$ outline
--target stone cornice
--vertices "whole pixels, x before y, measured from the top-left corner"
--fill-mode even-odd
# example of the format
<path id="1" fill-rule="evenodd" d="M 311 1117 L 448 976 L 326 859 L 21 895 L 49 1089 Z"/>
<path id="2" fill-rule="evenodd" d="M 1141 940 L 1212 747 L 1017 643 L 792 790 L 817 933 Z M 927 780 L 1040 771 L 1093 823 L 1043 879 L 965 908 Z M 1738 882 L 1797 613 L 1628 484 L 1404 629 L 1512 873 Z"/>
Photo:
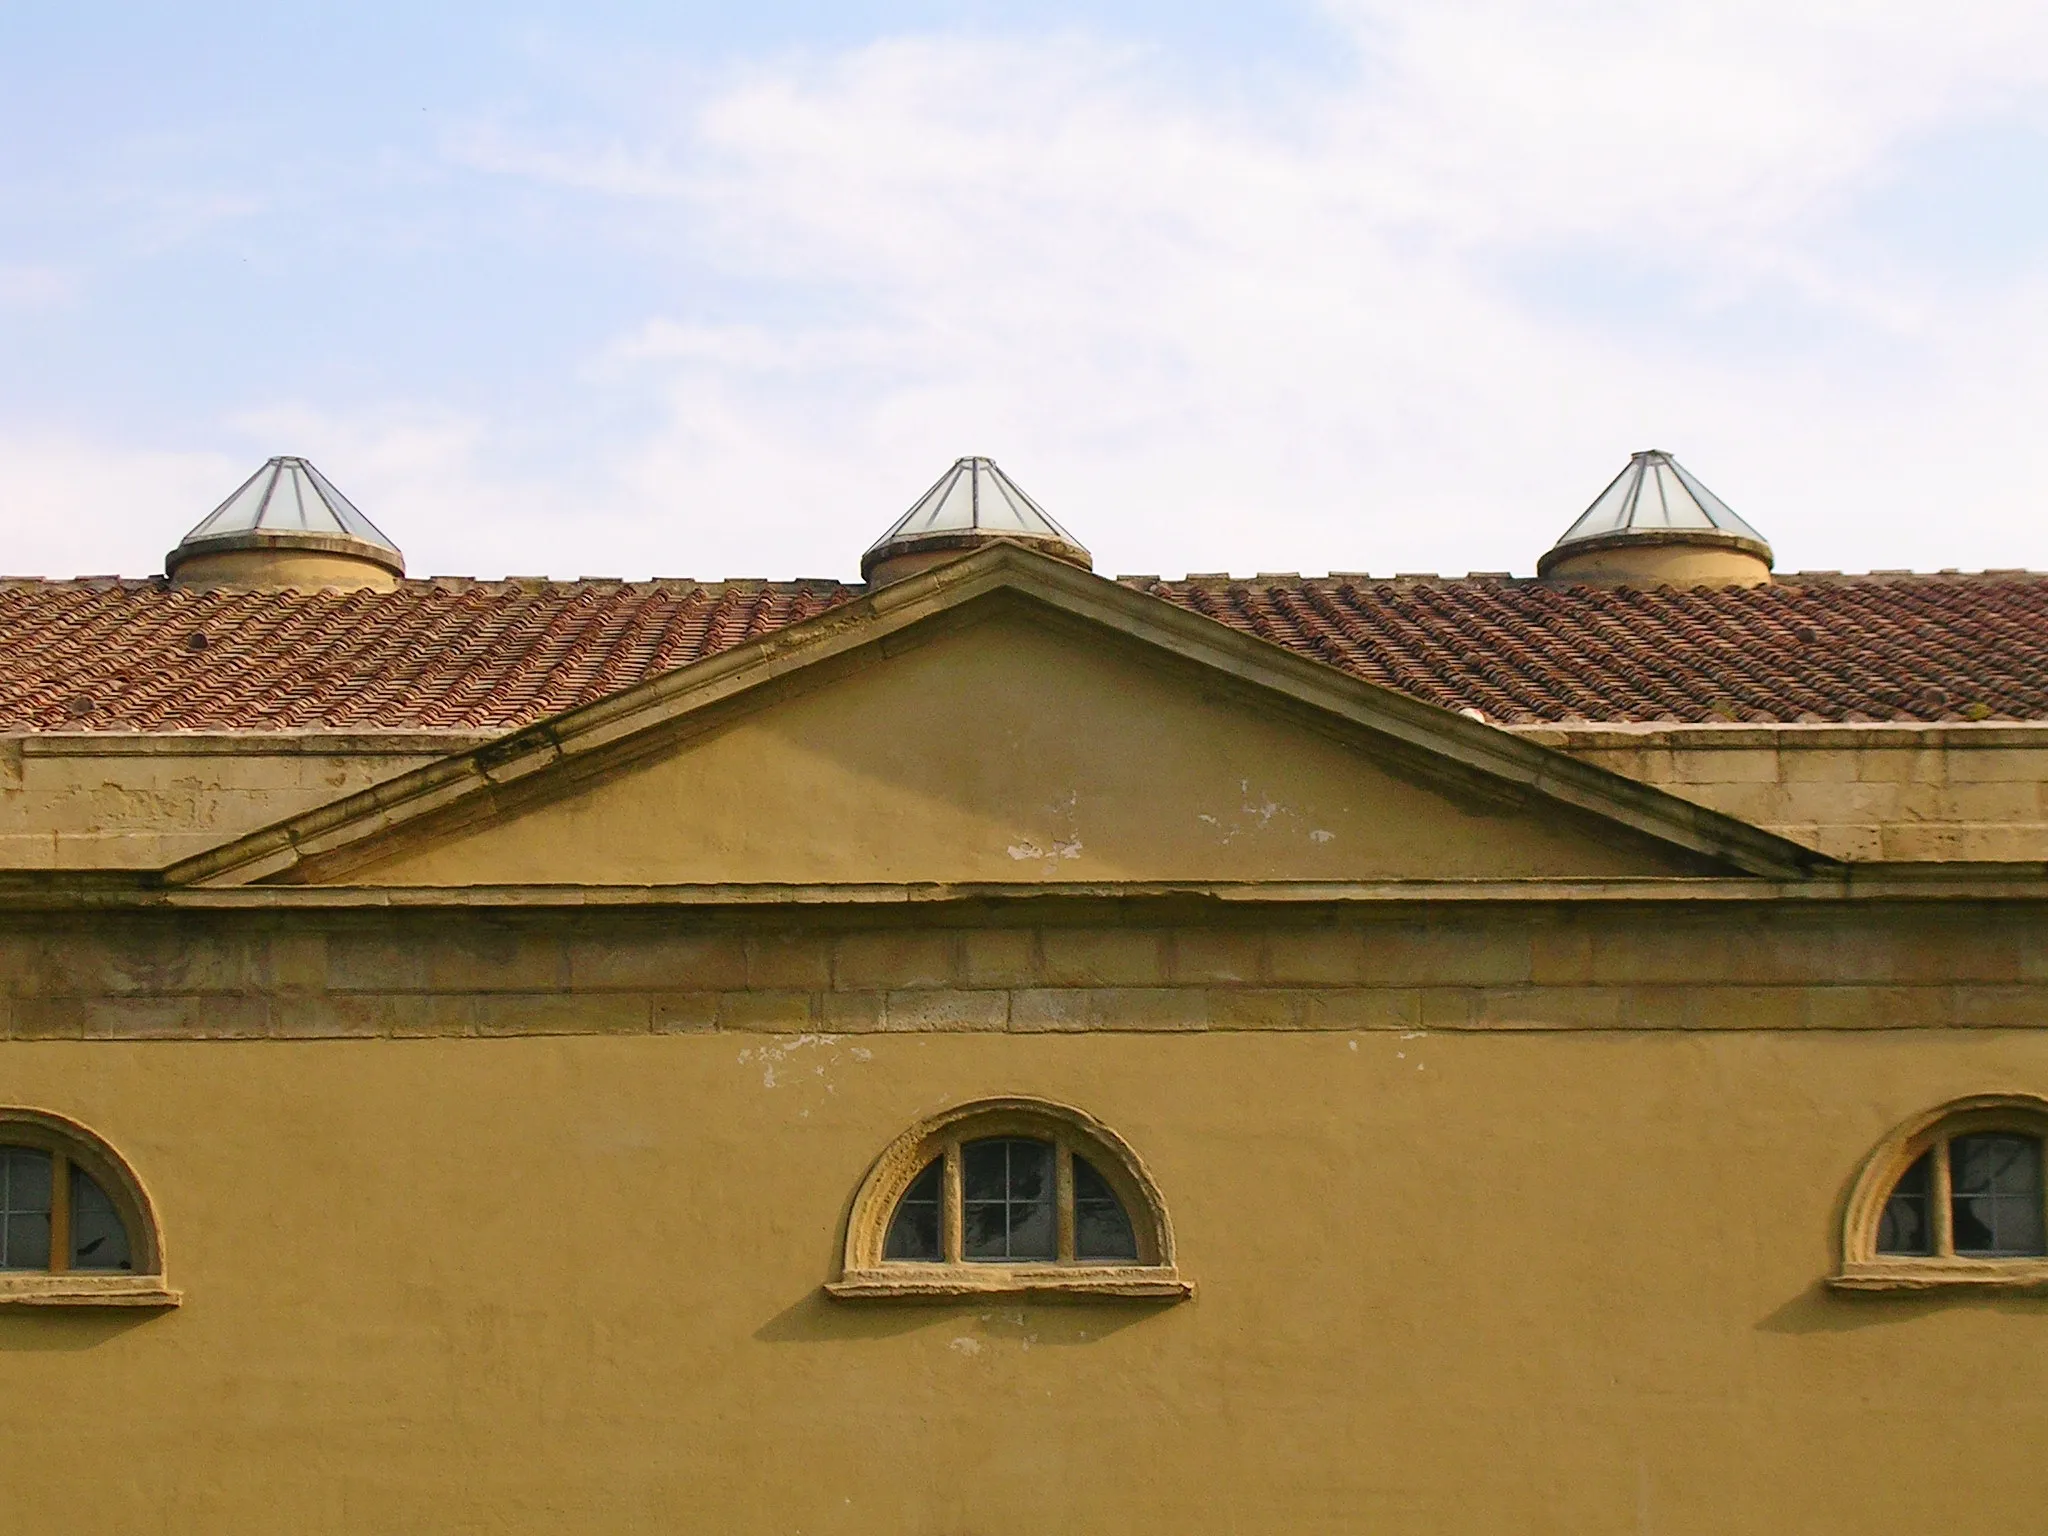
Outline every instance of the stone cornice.
<path id="1" fill-rule="evenodd" d="M 1163 881 L 943 883 L 433 886 L 167 886 L 154 871 L 17 871 L 0 873 L 0 910 L 346 911 L 371 909 L 572 911 L 583 908 L 801 909 L 861 911 L 892 907 L 986 909 L 1015 906 L 1188 905 L 1215 908 L 1477 905 L 1648 904 L 1698 907 L 1730 904 L 1931 901 L 2048 902 L 2048 864 L 1860 864 L 1830 875 L 1792 881 L 1750 878 L 1183 882 Z"/>

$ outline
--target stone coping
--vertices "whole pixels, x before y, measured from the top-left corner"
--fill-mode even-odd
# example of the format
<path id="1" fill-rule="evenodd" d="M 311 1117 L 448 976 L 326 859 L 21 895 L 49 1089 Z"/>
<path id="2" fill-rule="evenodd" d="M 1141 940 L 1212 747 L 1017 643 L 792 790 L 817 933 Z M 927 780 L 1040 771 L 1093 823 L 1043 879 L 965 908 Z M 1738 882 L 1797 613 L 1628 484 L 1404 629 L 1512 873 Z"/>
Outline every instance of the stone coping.
<path id="1" fill-rule="evenodd" d="M 1960 746 L 1978 749 L 2005 747 L 2039 748 L 2048 743 L 2048 721 L 1918 722 L 1589 722 L 1496 723 L 1496 729 L 1546 745 L 1638 747 L 1646 743 L 1717 748 L 1790 746 L 1819 748 Z"/>
<path id="2" fill-rule="evenodd" d="M 269 731 L 204 731 L 20 732 L 0 733 L 0 755 L 101 757 L 239 755 L 271 756 L 438 756 L 472 749 L 498 739 L 504 733 L 491 731 L 411 729 L 391 732 L 296 729 Z"/>

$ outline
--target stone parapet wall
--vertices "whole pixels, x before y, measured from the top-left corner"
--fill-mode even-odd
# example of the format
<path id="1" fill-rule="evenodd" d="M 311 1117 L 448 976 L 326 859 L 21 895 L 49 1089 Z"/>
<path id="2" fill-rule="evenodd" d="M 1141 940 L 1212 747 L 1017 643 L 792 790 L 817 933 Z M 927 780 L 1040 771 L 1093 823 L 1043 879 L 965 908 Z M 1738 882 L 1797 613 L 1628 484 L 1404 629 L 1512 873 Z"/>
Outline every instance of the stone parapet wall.
<path id="1" fill-rule="evenodd" d="M 1515 734 L 1781 834 L 1833 857 L 1851 861 L 2048 861 L 2048 725 L 1954 725 L 1934 726 L 1762 726 L 1621 728 L 1596 724 L 1518 729 Z"/>
<path id="2" fill-rule="evenodd" d="M 1962 725 L 1932 726 L 1543 726 L 1514 732 L 1598 766 L 1756 824 L 1834 857 L 1855 861 L 2048 861 L 2048 725 Z M 60 733 L 0 738 L 0 869 L 156 868 L 493 738 L 475 733 L 246 732 L 220 734 Z"/>
<path id="3" fill-rule="evenodd" d="M 11 1038 L 195 1038 L 628 1034 L 716 1031 L 759 1033 L 1474 1030 L 1866 1030 L 1964 1027 L 2037 1028 L 2048 1019 L 2048 904 L 2033 901 L 1920 903 L 1864 900 L 1808 903 L 1476 903 L 1431 910 L 1162 913 L 1121 923 L 1099 911 L 878 919 L 872 913 L 824 912 L 799 925 L 784 913 L 301 911 L 9 915 L 0 926 L 0 1023 Z"/>
<path id="4" fill-rule="evenodd" d="M 0 869 L 89 868 L 157 868 L 488 739 L 471 733 L 341 734 L 326 732 L 256 732 L 221 734 L 79 733 L 0 737 Z"/>

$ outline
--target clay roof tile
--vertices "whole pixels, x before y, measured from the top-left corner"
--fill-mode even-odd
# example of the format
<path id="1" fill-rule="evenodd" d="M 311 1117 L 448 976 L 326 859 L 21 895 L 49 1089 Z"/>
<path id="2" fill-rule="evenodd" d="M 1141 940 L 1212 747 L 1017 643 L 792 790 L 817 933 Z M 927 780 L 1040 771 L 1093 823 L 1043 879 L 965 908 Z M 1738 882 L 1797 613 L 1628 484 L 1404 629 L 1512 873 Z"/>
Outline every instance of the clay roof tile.
<path id="1" fill-rule="evenodd" d="M 2021 572 L 1965 576 L 1791 576 L 1770 587 L 1679 590 L 1573 586 L 1494 577 L 1375 581 L 1360 577 L 1132 578 L 1129 585 L 1339 669 L 1440 705 L 1514 723 L 1579 719 L 1610 722 L 2048 720 L 2048 577 Z M 0 731 L 513 729 L 806 619 L 865 591 L 834 582 L 405 581 L 391 593 L 171 589 L 162 580 L 0 580 Z"/>

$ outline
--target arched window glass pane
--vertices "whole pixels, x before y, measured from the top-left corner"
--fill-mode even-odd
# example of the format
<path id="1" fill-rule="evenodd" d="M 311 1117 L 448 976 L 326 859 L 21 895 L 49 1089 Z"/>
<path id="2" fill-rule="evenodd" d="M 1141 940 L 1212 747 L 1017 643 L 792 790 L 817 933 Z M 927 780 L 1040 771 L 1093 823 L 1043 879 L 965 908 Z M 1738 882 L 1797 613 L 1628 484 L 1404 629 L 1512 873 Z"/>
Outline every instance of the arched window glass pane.
<path id="1" fill-rule="evenodd" d="M 963 1145 L 963 1257 L 978 1262 L 1052 1261 L 1057 1258 L 1057 1224 L 1055 1210 L 1054 1148 L 1050 1143 L 1016 1138 L 992 1138 Z"/>
<path id="2" fill-rule="evenodd" d="M 1073 1160 L 1075 1212 L 1075 1258 L 1083 1260 L 1135 1261 L 1138 1257 L 1136 1239 L 1129 1217 L 1111 1187 L 1087 1161 L 1077 1155 Z"/>
<path id="3" fill-rule="evenodd" d="M 72 1268 L 76 1270 L 131 1270 L 132 1263 L 128 1232 L 111 1200 L 96 1182 L 74 1163 L 70 1169 Z"/>
<path id="4" fill-rule="evenodd" d="M 935 1262 L 942 1259 L 941 1233 L 942 1161 L 936 1159 L 922 1171 L 903 1196 L 892 1219 L 885 1242 L 884 1259 Z"/>
<path id="5" fill-rule="evenodd" d="M 45 1269 L 49 1268 L 52 1161 L 49 1153 L 30 1148 L 0 1147 L 0 1269 Z"/>
<path id="6" fill-rule="evenodd" d="M 1972 1257 L 2038 1256 L 2044 1253 L 2041 1141 L 2035 1138 L 2006 1134 L 1956 1136 L 1950 1143 L 1954 1253 Z"/>
<path id="7" fill-rule="evenodd" d="M 1901 1176 L 1886 1204 L 1880 1221 L 1877 1248 L 1880 1254 L 1926 1256 L 1934 1252 L 1931 1213 L 1933 1155 L 1931 1151 L 1924 1154 Z"/>

